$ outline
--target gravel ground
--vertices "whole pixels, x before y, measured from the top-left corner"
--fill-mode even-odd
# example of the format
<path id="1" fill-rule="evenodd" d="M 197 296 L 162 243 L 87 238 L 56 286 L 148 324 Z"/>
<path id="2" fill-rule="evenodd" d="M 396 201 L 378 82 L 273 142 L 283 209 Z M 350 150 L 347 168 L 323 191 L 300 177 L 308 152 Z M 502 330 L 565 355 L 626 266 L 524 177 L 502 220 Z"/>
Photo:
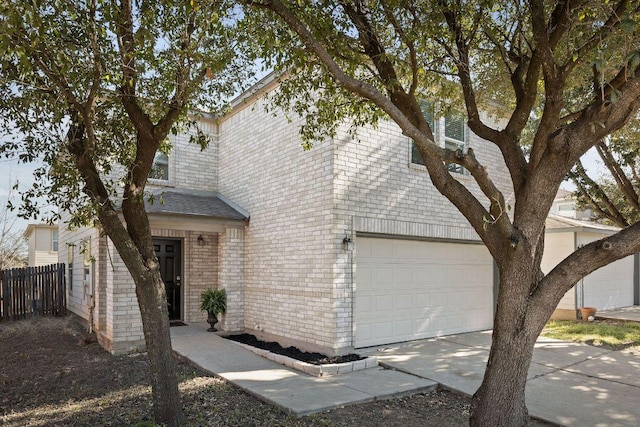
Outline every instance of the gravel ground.
<path id="1" fill-rule="evenodd" d="M 0 426 L 151 426 L 150 388 L 147 379 L 148 363 L 144 354 L 112 356 L 85 335 L 79 325 L 69 318 L 46 318 L 0 324 Z M 180 389 L 187 426 L 400 426 L 405 427 L 432 426 L 447 427 L 468 425 L 469 398 L 445 391 L 438 391 L 389 400 L 350 406 L 299 419 L 289 416 L 226 382 L 178 360 L 178 372 L 181 380 Z"/>

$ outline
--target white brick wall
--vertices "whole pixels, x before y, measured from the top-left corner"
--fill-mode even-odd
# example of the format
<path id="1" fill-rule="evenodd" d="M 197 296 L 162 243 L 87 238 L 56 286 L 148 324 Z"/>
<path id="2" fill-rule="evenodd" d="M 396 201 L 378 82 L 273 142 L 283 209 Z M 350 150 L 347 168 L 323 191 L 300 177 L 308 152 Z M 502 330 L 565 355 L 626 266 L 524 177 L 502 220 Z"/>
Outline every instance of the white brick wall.
<path id="1" fill-rule="evenodd" d="M 244 329 L 245 286 L 244 269 L 244 229 L 240 228 L 227 228 L 225 232 L 220 235 L 218 259 L 219 277 L 219 287 L 226 289 L 227 301 L 227 312 L 222 319 L 221 327 L 224 331 L 231 332 L 242 332 Z"/>
<path id="2" fill-rule="evenodd" d="M 309 152 L 303 151 L 298 135 L 300 119 L 289 123 L 283 115 L 275 117 L 264 111 L 262 101 L 254 106 L 250 105 L 227 118 L 221 123 L 219 156 L 220 192 L 250 212 L 251 216 L 245 239 L 244 327 L 249 330 L 291 339 L 309 347 L 333 349 L 335 333 L 332 304 L 334 243 L 332 239 L 332 147 L 329 141 L 318 144 Z"/>
<path id="3" fill-rule="evenodd" d="M 183 133 L 170 137 L 170 141 L 173 145 L 169 158 L 169 181 L 149 180 L 149 188 L 153 188 L 165 186 L 198 190 L 216 191 L 218 179 L 218 148 L 216 131 L 217 127 L 214 122 L 208 119 L 202 119 L 197 123 L 200 130 L 210 135 L 210 144 L 202 151 L 199 145 L 189 142 L 190 135 L 196 134 L 193 129 L 188 133 Z"/>
<path id="4" fill-rule="evenodd" d="M 251 218 L 245 240 L 245 260 L 244 325 L 247 329 L 299 343 L 303 347 L 338 353 L 351 351 L 353 335 L 352 302 L 356 270 L 351 257 L 356 254 L 342 250 L 342 238 L 349 233 L 356 243 L 355 232 L 369 232 L 435 238 L 478 240 L 477 236 L 464 218 L 431 184 L 426 169 L 410 164 L 410 142 L 392 122 L 382 122 L 377 129 L 365 128 L 359 131 L 360 143 L 348 137 L 343 129 L 334 140 L 317 144 L 309 153 L 302 150 L 298 133 L 301 120 L 294 117 L 290 123 L 282 114 L 275 117 L 263 110 L 263 101 L 258 101 L 226 117 L 221 124 L 219 156 L 220 191 L 249 211 Z M 469 145 L 474 148 L 478 159 L 488 166 L 502 188 L 507 188 L 508 176 L 495 147 L 470 134 Z M 470 177 L 460 176 L 461 180 L 476 194 L 480 193 Z"/>

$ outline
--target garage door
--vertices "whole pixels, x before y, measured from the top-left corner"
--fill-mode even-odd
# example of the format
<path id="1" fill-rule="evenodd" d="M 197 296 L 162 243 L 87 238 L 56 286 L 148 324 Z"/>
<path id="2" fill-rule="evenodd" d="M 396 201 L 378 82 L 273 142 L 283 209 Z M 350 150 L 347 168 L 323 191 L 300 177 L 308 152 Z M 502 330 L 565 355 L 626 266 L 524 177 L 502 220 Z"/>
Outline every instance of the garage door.
<path id="1" fill-rule="evenodd" d="M 491 329 L 493 316 L 493 261 L 484 245 L 419 241 L 365 237 L 357 237 L 355 300 L 355 347 L 363 347 L 464 332 Z"/>
<path id="2" fill-rule="evenodd" d="M 600 310 L 621 308 L 634 305 L 634 257 L 630 256 L 617 261 L 593 272 L 585 278 L 583 283 L 578 282 L 578 284 L 584 291 L 584 306 L 595 307 Z"/>

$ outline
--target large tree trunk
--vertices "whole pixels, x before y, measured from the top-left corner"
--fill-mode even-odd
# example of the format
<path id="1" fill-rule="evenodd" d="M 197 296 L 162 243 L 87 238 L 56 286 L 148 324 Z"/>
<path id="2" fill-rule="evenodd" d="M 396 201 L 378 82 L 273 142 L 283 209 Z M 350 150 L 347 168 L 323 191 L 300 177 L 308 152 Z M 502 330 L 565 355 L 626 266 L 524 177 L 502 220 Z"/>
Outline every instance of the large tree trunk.
<path id="1" fill-rule="evenodd" d="M 147 279 L 140 283 L 136 283 L 136 293 L 142 318 L 146 347 L 149 359 L 153 400 L 154 417 L 155 423 L 169 426 L 178 426 L 184 421 L 178 389 L 178 381 L 176 373 L 176 365 L 171 346 L 169 319 L 164 284 L 157 269 L 149 274 Z"/>
<path id="2" fill-rule="evenodd" d="M 99 219 L 106 233 L 113 243 L 134 280 L 137 298 L 142 320 L 146 347 L 149 359 L 155 423 L 170 427 L 179 426 L 184 420 L 178 387 L 175 361 L 172 350 L 170 335 L 169 320 L 165 287 L 160 274 L 158 262 L 154 252 L 147 216 L 144 212 L 128 222 L 128 229 L 125 229 L 114 209 L 106 208 L 99 212 Z M 132 235 L 138 238 L 138 244 L 134 243 Z"/>
<path id="3" fill-rule="evenodd" d="M 513 325 L 506 329 L 498 328 L 494 329 L 492 345 L 486 370 L 482 384 L 473 397 L 472 411 L 470 426 L 526 426 L 529 419 L 528 412 L 525 402 L 525 389 L 528 371 L 532 356 L 533 346 L 537 337 L 526 331 L 518 332 L 517 327 Z"/>
<path id="4" fill-rule="evenodd" d="M 501 271 L 501 275 L 498 301 L 492 338 L 492 344 L 486 369 L 482 384 L 473 397 L 470 422 L 470 426 L 527 426 L 529 418 L 525 400 L 525 390 L 528 372 L 535 343 L 548 317 L 555 307 L 553 298 L 547 301 L 546 307 L 533 307 L 530 303 L 532 286 L 541 278 L 539 267 L 527 257 L 520 254 L 520 260 L 510 259 Z"/>

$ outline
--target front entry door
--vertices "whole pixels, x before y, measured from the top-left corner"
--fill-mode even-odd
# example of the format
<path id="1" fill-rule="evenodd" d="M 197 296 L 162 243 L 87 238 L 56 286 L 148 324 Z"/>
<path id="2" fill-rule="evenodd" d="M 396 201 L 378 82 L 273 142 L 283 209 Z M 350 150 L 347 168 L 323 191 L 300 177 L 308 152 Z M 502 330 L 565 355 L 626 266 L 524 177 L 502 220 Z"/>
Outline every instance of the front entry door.
<path id="1" fill-rule="evenodd" d="M 169 320 L 181 320 L 181 241 L 177 240 L 154 240 L 154 249 L 160 265 L 160 271 L 165 287 L 167 296 L 169 316 Z"/>

